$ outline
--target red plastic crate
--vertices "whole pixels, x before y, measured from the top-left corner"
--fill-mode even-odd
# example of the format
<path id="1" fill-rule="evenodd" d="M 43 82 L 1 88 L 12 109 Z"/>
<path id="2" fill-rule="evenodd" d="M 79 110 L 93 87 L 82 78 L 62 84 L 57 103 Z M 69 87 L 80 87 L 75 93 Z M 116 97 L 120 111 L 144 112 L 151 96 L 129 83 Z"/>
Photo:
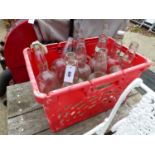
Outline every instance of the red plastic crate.
<path id="1" fill-rule="evenodd" d="M 84 120 L 112 108 L 125 88 L 136 78 L 140 76 L 142 72 L 146 70 L 150 66 L 150 62 L 145 58 L 139 54 L 136 54 L 135 58 L 130 67 L 122 70 L 116 73 L 109 74 L 105 76 L 94 79 L 90 81 L 87 81 L 67 87 L 59 89 L 52 91 L 47 94 L 44 94 L 39 91 L 38 87 L 35 76 L 36 77 L 38 73 L 37 65 L 35 64 L 34 57 L 34 51 L 28 47 L 24 51 L 24 56 L 28 72 L 36 100 L 43 105 L 51 130 L 54 132 L 67 127 L 76 123 Z M 54 60 L 60 56 L 64 46 L 65 42 L 61 42 L 59 43 L 47 45 L 48 51 L 47 55 L 47 60 L 50 66 Z M 96 38 L 89 38 L 85 40 L 87 49 L 88 55 L 92 56 L 94 52 L 95 47 L 98 40 L 97 36 Z M 108 38 L 108 42 L 107 46 L 110 54 L 111 49 L 115 42 L 112 38 Z M 127 48 L 123 46 L 118 46 L 124 53 L 128 52 Z"/>

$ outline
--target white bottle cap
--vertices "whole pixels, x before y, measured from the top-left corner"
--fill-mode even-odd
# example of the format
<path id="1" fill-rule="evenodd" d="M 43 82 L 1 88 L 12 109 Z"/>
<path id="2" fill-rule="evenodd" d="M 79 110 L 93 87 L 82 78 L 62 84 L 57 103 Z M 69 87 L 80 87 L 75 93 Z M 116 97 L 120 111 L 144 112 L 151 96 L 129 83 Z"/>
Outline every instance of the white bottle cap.
<path id="1" fill-rule="evenodd" d="M 124 36 L 125 32 L 126 31 L 118 30 L 117 33 L 117 35 L 122 36 Z"/>

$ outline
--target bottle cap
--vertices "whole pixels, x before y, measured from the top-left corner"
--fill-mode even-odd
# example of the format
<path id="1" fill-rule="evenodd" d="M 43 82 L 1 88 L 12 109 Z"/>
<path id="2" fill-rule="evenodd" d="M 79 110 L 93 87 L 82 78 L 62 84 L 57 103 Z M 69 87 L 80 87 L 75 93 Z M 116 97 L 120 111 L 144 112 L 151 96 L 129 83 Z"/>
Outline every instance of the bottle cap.
<path id="1" fill-rule="evenodd" d="M 125 32 L 126 31 L 118 30 L 117 33 L 117 35 L 122 36 L 124 36 Z"/>
<path id="2" fill-rule="evenodd" d="M 33 41 L 35 42 L 31 42 L 33 43 L 29 46 L 32 48 L 37 49 L 41 48 L 42 50 L 42 52 L 47 53 L 48 53 L 48 50 L 46 46 L 42 44 L 38 41 Z"/>

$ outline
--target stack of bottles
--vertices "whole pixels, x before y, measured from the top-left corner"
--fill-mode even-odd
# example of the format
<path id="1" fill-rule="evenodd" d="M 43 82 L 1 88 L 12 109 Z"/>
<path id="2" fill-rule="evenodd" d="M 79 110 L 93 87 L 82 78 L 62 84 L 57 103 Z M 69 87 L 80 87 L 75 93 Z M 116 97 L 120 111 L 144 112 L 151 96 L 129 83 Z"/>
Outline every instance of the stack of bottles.
<path id="1" fill-rule="evenodd" d="M 110 52 L 108 51 L 107 44 L 108 37 L 106 35 L 102 34 L 100 35 L 99 36 L 98 43 L 97 43 L 94 51 L 94 55 L 91 57 L 87 55 L 87 52 L 84 38 L 80 37 L 80 36 L 75 39 L 69 37 L 67 41 L 60 57 L 54 61 L 53 61 L 51 66 L 48 66 L 48 64 L 45 56 L 47 50 L 44 45 L 40 44 L 42 43 L 36 42 L 32 43 L 32 47 L 34 50 L 35 56 L 35 60 L 38 66 L 39 73 L 36 79 L 38 84 L 39 90 L 43 93 L 47 93 L 50 91 L 61 88 L 65 87 L 85 81 L 91 80 L 111 73 L 117 72 L 123 69 L 122 61 L 121 54 L 120 56 L 121 51 L 117 50 L 115 45 L 112 47 Z M 129 49 L 132 53 L 133 51 L 132 57 L 128 55 L 128 60 L 129 64 L 133 61 L 135 54 L 136 51 L 138 47 L 138 43 L 134 42 L 133 42 L 129 45 Z M 116 44 L 122 44 L 122 42 L 120 42 Z"/>

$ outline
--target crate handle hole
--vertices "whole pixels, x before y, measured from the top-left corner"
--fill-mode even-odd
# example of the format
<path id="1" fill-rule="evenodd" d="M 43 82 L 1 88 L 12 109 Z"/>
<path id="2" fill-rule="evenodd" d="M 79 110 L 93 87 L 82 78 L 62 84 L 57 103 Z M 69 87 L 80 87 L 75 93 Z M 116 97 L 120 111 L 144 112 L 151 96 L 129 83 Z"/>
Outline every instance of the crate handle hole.
<path id="1" fill-rule="evenodd" d="M 103 84 L 96 87 L 96 90 L 99 90 L 110 86 L 114 83 L 109 83 L 107 84 Z"/>

